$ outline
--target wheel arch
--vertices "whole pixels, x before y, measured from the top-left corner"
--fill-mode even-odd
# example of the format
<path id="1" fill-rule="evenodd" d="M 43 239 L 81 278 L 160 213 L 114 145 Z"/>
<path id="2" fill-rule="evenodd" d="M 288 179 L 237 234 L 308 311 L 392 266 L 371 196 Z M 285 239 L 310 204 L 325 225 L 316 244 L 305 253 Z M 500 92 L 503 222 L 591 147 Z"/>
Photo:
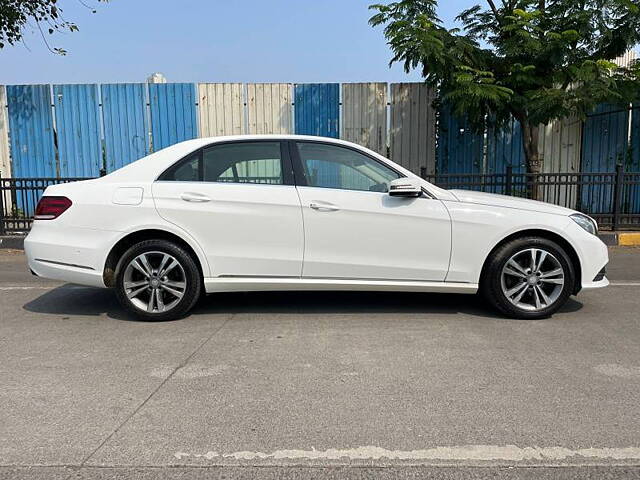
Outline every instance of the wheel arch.
<path id="1" fill-rule="evenodd" d="M 511 233 L 496 243 L 484 260 L 480 276 L 480 284 L 484 281 L 485 272 L 490 259 L 496 250 L 506 243 L 515 239 L 525 237 L 536 236 L 550 240 L 556 243 L 565 250 L 572 263 L 576 277 L 574 294 L 577 294 L 581 288 L 582 282 L 581 278 L 582 274 L 580 259 L 576 250 L 573 246 L 567 239 L 555 232 L 548 230 L 536 228 L 526 229 Z"/>
<path id="2" fill-rule="evenodd" d="M 201 277 L 204 278 L 205 265 L 202 264 L 204 260 L 200 257 L 191 243 L 186 240 L 177 234 L 169 231 L 157 228 L 148 228 L 128 233 L 114 244 L 106 258 L 103 273 L 103 280 L 106 287 L 113 287 L 115 283 L 115 272 L 118 262 L 124 253 L 132 246 L 142 241 L 156 239 L 161 239 L 173 242 L 185 249 L 192 257 L 198 267 Z"/>

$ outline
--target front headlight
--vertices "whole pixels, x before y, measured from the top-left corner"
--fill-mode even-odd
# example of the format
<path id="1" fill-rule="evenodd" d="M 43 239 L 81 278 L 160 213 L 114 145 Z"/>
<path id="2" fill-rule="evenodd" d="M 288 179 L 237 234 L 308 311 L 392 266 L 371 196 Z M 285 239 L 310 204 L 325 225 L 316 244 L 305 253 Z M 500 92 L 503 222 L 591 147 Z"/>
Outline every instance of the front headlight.
<path id="1" fill-rule="evenodd" d="M 594 235 L 598 235 L 598 227 L 596 222 L 592 218 L 582 214 L 574 214 L 569 217 L 574 221 L 581 227 L 588 232 Z"/>

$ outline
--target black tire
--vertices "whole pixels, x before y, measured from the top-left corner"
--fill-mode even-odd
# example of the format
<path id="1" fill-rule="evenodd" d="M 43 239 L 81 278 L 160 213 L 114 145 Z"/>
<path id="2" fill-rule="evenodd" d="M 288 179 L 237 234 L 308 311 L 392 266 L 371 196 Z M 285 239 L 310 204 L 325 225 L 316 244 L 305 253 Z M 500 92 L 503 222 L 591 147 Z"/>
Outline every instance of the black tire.
<path id="1" fill-rule="evenodd" d="M 118 300 L 128 313 L 138 319 L 146 321 L 165 321 L 178 319 L 184 317 L 194 306 L 200 297 L 202 286 L 202 277 L 193 257 L 180 246 L 167 240 L 158 239 L 143 241 L 132 246 L 124 253 L 117 265 L 115 275 L 115 290 Z M 176 303 L 167 311 L 144 311 L 130 299 L 125 288 L 125 275 L 128 267 L 134 259 L 139 258 L 143 253 L 151 256 L 159 256 L 163 254 L 169 255 L 178 262 L 180 268 L 181 283 L 185 284 L 183 295 L 179 300 L 175 296 L 170 298 Z M 140 277 L 142 282 L 147 277 Z M 159 309 L 158 300 L 155 307 Z M 149 286 L 149 291 L 153 290 Z M 157 288 L 158 292 L 162 290 Z M 144 290 L 141 295 L 145 294 Z"/>
<path id="2" fill-rule="evenodd" d="M 559 310 L 573 293 L 576 280 L 575 270 L 572 262 L 565 250 L 556 243 L 548 239 L 534 236 L 529 236 L 515 239 L 507 242 L 496 249 L 487 260 L 482 276 L 480 286 L 480 291 L 482 295 L 493 307 L 506 316 L 513 318 L 531 320 L 547 318 Z M 558 297 L 551 303 L 536 310 L 529 310 L 518 306 L 510 301 L 504 291 L 502 273 L 507 262 L 514 256 L 528 249 L 536 249 L 547 253 L 546 258 L 556 260 L 562 268 L 564 284 L 553 293 Z M 520 281 L 525 292 L 533 302 L 535 285 L 528 286 L 528 279 L 518 279 L 514 278 L 514 282 Z"/>

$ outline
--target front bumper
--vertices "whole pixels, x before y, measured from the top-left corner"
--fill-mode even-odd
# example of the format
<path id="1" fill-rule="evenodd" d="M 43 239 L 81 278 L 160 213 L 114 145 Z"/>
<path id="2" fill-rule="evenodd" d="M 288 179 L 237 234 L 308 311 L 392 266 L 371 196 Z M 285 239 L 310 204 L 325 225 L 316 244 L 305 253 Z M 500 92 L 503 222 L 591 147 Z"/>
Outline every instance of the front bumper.
<path id="1" fill-rule="evenodd" d="M 608 248 L 598 237 L 587 232 L 575 223 L 571 221 L 566 230 L 567 234 L 579 257 L 581 268 L 580 276 L 582 289 L 589 289 L 602 288 L 609 285 L 609 281 L 602 270 L 605 269 L 609 261 Z"/>

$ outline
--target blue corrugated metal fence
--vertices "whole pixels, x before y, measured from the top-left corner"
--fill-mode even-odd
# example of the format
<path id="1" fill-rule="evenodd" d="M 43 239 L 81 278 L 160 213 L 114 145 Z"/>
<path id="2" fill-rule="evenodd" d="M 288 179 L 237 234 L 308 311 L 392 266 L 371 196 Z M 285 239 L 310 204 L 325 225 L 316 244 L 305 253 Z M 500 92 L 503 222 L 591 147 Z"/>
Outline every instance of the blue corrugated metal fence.
<path id="1" fill-rule="evenodd" d="M 439 132 L 437 152 L 437 172 L 451 174 L 460 173 L 483 173 L 484 140 L 483 135 L 474 131 L 468 121 L 453 114 L 449 107 L 443 106 L 440 111 L 439 124 Z"/>
<path id="2" fill-rule="evenodd" d="M 339 84 L 335 83 L 328 84 L 295 84 L 294 89 L 294 130 L 296 134 L 312 135 L 339 138 Z M 309 165 L 321 184 L 327 187 L 339 187 L 341 170 L 337 163 L 319 162 L 312 160 Z"/>
<path id="3" fill-rule="evenodd" d="M 339 93 L 340 91 L 338 83 L 329 83 L 327 84 L 296 84 L 294 88 L 295 120 L 295 133 L 300 134 L 321 136 L 338 138 L 340 133 L 339 126 Z"/>
<path id="4" fill-rule="evenodd" d="M 99 113 L 98 90 L 97 85 L 67 85 L 53 85 L 54 101 L 59 160 L 59 172 L 61 177 L 94 177 L 99 175 L 102 164 L 102 149 Z"/>
<path id="5" fill-rule="evenodd" d="M 190 83 L 169 83 L 165 84 L 149 84 L 150 110 L 151 114 L 152 146 L 154 152 L 179 142 L 197 137 L 197 121 L 195 85 Z"/>
<path id="6" fill-rule="evenodd" d="M 13 177 L 57 177 L 56 160 L 50 87 L 49 85 L 9 85 L 7 89 L 7 98 L 10 134 L 10 142 L 12 162 Z"/>
<path id="7" fill-rule="evenodd" d="M 602 104 L 588 117 L 584 124 L 583 132 L 581 172 L 614 172 L 616 164 L 624 163 L 628 147 L 628 132 L 629 110 L 618 105 Z M 593 185 L 592 188 L 584 190 L 581 197 L 581 207 L 589 209 L 593 213 L 598 213 L 610 210 L 613 200 L 613 189 L 607 185 Z"/>
<path id="8" fill-rule="evenodd" d="M 110 172 L 145 156 L 149 153 L 149 141 L 150 137 L 146 109 L 146 84 L 102 84 L 101 91 L 105 146 L 106 170 Z"/>
<path id="9" fill-rule="evenodd" d="M 497 129 L 491 126 L 487 130 L 487 149 L 485 173 L 489 174 L 500 173 L 505 173 L 507 166 L 513 166 L 513 173 L 522 173 L 526 172 L 526 167 L 524 151 L 522 141 L 522 134 L 519 122 L 514 119 L 512 119 L 508 126 L 502 129 Z"/>
<path id="10" fill-rule="evenodd" d="M 632 116 L 630 144 L 630 150 L 625 167 L 626 171 L 631 172 L 640 172 L 640 103 L 634 103 L 632 111 Z M 628 202 L 627 211 L 634 212 L 640 212 L 640 185 L 636 184 L 627 187 L 623 193 L 623 202 Z"/>

